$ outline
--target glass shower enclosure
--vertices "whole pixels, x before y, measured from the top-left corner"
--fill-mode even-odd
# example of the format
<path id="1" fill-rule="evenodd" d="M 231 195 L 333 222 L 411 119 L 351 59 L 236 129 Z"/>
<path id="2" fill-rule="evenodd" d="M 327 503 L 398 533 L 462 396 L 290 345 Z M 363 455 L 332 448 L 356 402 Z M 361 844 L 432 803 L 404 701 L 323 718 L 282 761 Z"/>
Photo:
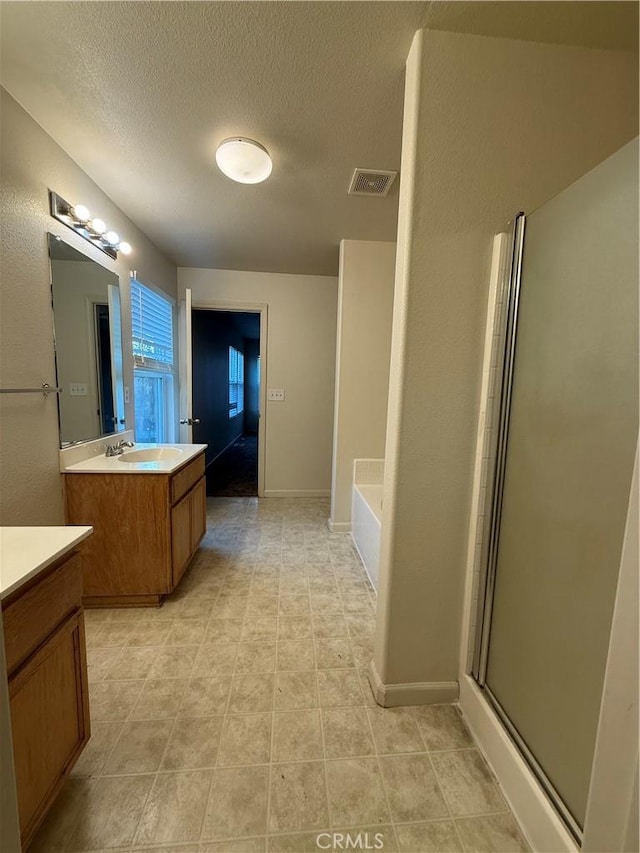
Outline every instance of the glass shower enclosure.
<path id="1" fill-rule="evenodd" d="M 638 433 L 638 144 L 636 139 L 530 215 L 516 217 L 500 409 L 496 415 L 497 435 L 484 595 L 473 675 L 575 837 L 580 840 L 584 823 L 614 604 Z"/>

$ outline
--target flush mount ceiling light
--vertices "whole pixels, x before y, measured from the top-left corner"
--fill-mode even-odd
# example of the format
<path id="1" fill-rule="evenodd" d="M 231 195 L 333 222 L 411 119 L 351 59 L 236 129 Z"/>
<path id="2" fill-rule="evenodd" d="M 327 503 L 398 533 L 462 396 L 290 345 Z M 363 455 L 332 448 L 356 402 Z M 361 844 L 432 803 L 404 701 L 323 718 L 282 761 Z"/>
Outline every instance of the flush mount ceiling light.
<path id="1" fill-rule="evenodd" d="M 228 177 L 237 182 L 248 184 L 254 184 L 266 180 L 272 172 L 272 160 L 265 147 L 255 141 L 247 138 L 237 137 L 231 137 L 221 142 L 216 152 L 216 162 L 221 171 Z"/>

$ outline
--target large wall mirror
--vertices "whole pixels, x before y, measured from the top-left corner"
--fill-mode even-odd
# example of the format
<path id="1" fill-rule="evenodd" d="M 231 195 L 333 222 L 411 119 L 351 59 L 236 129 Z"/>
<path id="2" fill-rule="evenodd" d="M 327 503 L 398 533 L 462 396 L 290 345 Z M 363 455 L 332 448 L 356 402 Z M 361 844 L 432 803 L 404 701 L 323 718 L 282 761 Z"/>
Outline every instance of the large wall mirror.
<path id="1" fill-rule="evenodd" d="M 51 275 L 52 298 L 54 317 L 57 384 L 62 389 L 59 398 L 60 447 L 117 432 L 125 428 L 122 338 L 119 281 L 116 275 L 70 246 L 57 236 L 48 234 Z"/>

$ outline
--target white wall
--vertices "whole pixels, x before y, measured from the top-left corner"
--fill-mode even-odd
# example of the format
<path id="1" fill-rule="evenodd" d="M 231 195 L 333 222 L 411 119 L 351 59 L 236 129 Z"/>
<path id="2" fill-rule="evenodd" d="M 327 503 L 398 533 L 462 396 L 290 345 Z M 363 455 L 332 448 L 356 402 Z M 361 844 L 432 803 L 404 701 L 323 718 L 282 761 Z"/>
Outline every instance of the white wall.
<path id="1" fill-rule="evenodd" d="M 203 269 L 178 268 L 178 290 L 182 295 L 186 287 L 192 289 L 193 307 L 253 306 L 266 304 L 268 313 L 267 364 L 261 366 L 266 387 L 285 389 L 285 402 L 267 402 L 266 421 L 266 447 L 265 496 L 328 495 L 330 490 L 334 389 L 337 302 L 337 278 L 329 277 Z"/>
<path id="2" fill-rule="evenodd" d="M 481 369 L 481 355 L 493 235 L 521 209 L 531 212 L 637 134 L 637 57 L 633 55 L 444 32 L 420 31 L 415 37 L 407 64 L 388 422 L 387 427 L 383 524 L 375 668 L 384 685 L 451 683 L 457 682 L 461 609 Z"/>
<path id="3" fill-rule="evenodd" d="M 330 524 L 333 530 L 349 529 L 351 521 L 351 502 L 354 458 L 383 458 L 385 445 L 391 340 L 395 257 L 396 243 L 344 240 L 340 243 L 340 260 L 338 286 L 338 309 L 331 507 Z"/>
<path id="4" fill-rule="evenodd" d="M 43 382 L 56 383 L 47 232 L 54 233 L 82 253 L 116 273 L 119 277 L 123 312 L 123 339 L 130 340 L 129 287 L 128 268 L 137 268 L 139 280 L 158 286 L 171 295 L 176 295 L 176 268 L 88 177 L 6 91 L 2 89 L 0 163 L 2 191 L 0 198 L 0 246 L 2 258 L 0 297 L 0 388 L 37 387 Z M 7 525 L 27 525 L 60 524 L 63 520 L 62 495 L 58 458 L 59 436 L 55 394 L 44 400 L 41 395 L 1 395 L 2 441 L 0 447 L 0 523 Z M 114 261 L 49 215 L 48 188 L 53 189 L 71 203 L 85 203 L 94 214 L 101 217 L 133 246 L 133 253 Z M 125 347 L 124 384 L 132 385 L 132 361 L 130 347 Z M 126 411 L 127 426 L 133 426 L 133 410 L 130 404 Z"/>

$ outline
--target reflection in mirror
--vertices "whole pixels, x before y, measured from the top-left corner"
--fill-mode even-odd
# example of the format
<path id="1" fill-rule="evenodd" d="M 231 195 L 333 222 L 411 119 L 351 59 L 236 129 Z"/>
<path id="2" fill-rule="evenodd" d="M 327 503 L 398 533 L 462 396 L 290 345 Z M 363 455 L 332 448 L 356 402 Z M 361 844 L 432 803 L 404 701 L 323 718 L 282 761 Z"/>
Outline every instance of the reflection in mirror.
<path id="1" fill-rule="evenodd" d="M 60 446 L 111 434 L 125 428 L 124 413 L 123 363 L 119 282 L 116 275 L 63 242 L 58 236 L 48 234 L 54 318 L 57 383 L 62 389 L 59 398 Z"/>

